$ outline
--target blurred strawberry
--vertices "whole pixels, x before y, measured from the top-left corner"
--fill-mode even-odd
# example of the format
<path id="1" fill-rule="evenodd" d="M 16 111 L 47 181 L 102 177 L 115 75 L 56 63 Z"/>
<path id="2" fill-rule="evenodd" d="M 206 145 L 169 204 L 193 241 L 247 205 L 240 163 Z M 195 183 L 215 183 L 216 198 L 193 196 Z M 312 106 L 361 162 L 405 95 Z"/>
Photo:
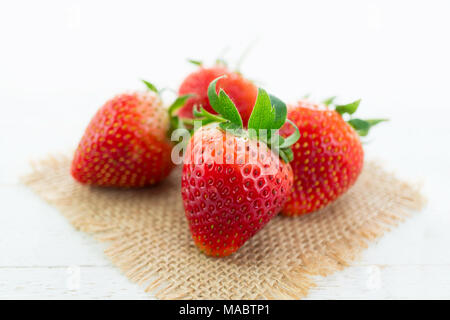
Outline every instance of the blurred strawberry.
<path id="1" fill-rule="evenodd" d="M 323 104 L 318 104 L 305 100 L 301 100 L 295 105 L 289 108 L 288 117 L 299 129 L 301 136 L 293 147 L 294 159 L 291 163 L 294 174 L 294 183 L 292 192 L 282 212 L 285 215 L 293 216 L 305 214 L 321 209 L 335 200 L 349 189 L 356 181 L 363 168 L 364 151 L 359 136 L 366 136 L 370 128 L 385 119 L 368 120 L 352 119 L 346 121 L 341 117 L 345 114 L 352 115 L 359 106 L 360 100 L 346 105 L 337 105 L 334 109 L 329 107 L 333 99 L 329 99 Z M 282 136 L 286 136 L 292 133 L 293 128 L 286 126 L 279 131 Z"/>
<path id="2" fill-rule="evenodd" d="M 105 103 L 98 111 L 89 124 L 77 148 L 72 162 L 71 171 L 72 176 L 78 181 L 85 184 L 112 187 L 140 187 L 154 184 L 165 178 L 170 172 L 174 166 L 171 160 L 172 143 L 169 139 L 169 134 L 177 122 L 175 117 L 171 115 L 163 105 L 156 88 L 149 82 L 144 81 L 149 90 L 144 92 L 136 92 L 120 94 Z M 182 105 L 188 97 L 184 96 L 176 100 L 170 109 L 170 113 Z"/>
<path id="3" fill-rule="evenodd" d="M 219 80 L 217 84 L 217 93 L 221 88 L 226 92 L 237 108 L 241 116 L 244 126 L 246 126 L 256 100 L 257 92 L 257 87 L 250 81 L 246 79 L 238 72 L 231 72 L 223 64 L 218 64 L 210 68 L 205 68 L 200 64 L 199 69 L 187 76 L 182 83 L 178 91 L 179 95 L 194 94 L 179 111 L 178 116 L 185 118 L 193 118 L 193 112 L 194 106 L 203 107 L 205 110 L 214 114 L 216 113 L 211 106 L 209 102 L 207 93 L 208 85 L 215 79 L 223 75 L 228 76 Z"/>

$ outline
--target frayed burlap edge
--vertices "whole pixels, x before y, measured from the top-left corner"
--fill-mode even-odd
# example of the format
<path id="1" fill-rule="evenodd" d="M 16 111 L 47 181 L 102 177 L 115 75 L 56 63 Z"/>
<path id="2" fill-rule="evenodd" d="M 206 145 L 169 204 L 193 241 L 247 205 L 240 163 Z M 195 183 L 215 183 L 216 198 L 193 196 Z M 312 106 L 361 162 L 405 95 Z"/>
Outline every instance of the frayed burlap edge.
<path id="1" fill-rule="evenodd" d="M 32 172 L 21 179 L 24 184 L 30 187 L 33 191 L 47 202 L 59 209 L 75 228 L 93 235 L 97 240 L 108 243 L 108 248 L 104 251 L 114 264 L 132 281 L 144 287 L 146 292 L 152 292 L 157 298 L 164 299 L 299 299 L 305 297 L 311 287 L 315 286 L 314 276 L 327 276 L 349 265 L 371 241 L 375 240 L 407 218 L 414 211 L 421 209 L 425 203 L 425 199 L 421 194 L 419 188 L 398 180 L 391 174 L 385 173 L 393 181 L 398 184 L 396 197 L 391 199 L 389 208 L 379 210 L 376 215 L 365 221 L 359 226 L 342 232 L 339 239 L 331 241 L 320 241 L 320 245 L 302 250 L 298 260 L 302 262 L 297 265 L 293 265 L 279 272 L 276 279 L 260 283 L 257 292 L 247 292 L 239 290 L 208 296 L 197 294 L 195 288 L 187 288 L 179 281 L 171 279 L 171 275 L 163 272 L 156 265 L 152 264 L 152 258 L 145 255 L 140 247 L 136 245 L 139 240 L 135 235 L 137 230 L 128 230 L 126 225 L 113 224 L 109 221 L 104 221 L 95 216 L 86 214 L 68 198 L 52 197 L 46 186 L 51 179 L 53 187 L 58 187 L 58 179 L 61 179 L 61 188 L 67 188 L 69 171 L 52 170 L 68 164 L 69 160 L 66 156 L 54 156 L 47 159 L 32 163 Z M 366 163 L 366 170 L 382 170 L 376 163 Z M 81 188 L 74 181 L 74 188 Z M 283 219 L 305 219 L 303 218 L 279 218 Z M 194 253 L 200 255 L 199 251 Z"/>

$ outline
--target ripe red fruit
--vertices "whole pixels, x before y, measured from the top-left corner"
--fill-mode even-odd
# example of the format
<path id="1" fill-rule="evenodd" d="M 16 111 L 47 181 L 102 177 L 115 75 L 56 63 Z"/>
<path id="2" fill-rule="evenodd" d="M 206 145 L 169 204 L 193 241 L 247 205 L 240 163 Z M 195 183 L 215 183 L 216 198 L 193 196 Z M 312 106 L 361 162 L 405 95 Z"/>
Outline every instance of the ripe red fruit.
<path id="1" fill-rule="evenodd" d="M 363 166 L 364 151 L 358 134 L 366 135 L 370 127 L 384 120 L 367 120 L 353 119 L 347 122 L 341 117 L 343 113 L 353 114 L 359 105 L 359 101 L 343 106 L 337 106 L 336 111 L 323 104 L 316 104 L 306 100 L 301 100 L 296 105 L 289 108 L 288 117 L 299 129 L 301 136 L 293 147 L 294 159 L 291 163 L 294 174 L 294 183 L 292 192 L 282 212 L 284 215 L 295 216 L 309 213 L 322 208 L 335 200 L 349 189 L 354 184 L 362 170 Z M 292 128 L 285 126 L 280 130 L 280 134 L 285 137 L 292 132 Z"/>
<path id="2" fill-rule="evenodd" d="M 273 159 L 266 163 L 258 162 L 251 164 L 247 163 L 244 159 L 249 157 L 250 153 L 258 151 L 257 141 L 251 140 L 247 141 L 246 145 L 248 149 L 243 156 L 242 163 L 226 163 L 224 153 L 219 158 L 215 157 L 215 146 L 228 141 L 230 149 L 233 150 L 232 159 L 238 159 L 237 145 L 244 143 L 241 137 L 233 136 L 231 140 L 226 138 L 226 133 L 216 125 L 211 124 L 198 130 L 191 140 L 186 151 L 185 162 L 182 174 L 182 196 L 186 214 L 194 240 L 197 246 L 208 255 L 219 256 L 226 256 L 236 251 L 282 209 L 292 186 L 292 169 L 269 150 Z M 200 163 L 195 164 L 195 159 L 201 159 Z M 198 134 L 203 137 L 197 139 Z"/>
<path id="3" fill-rule="evenodd" d="M 163 106 L 160 97 L 154 92 L 140 92 L 121 94 L 108 101 L 98 111 L 89 124 L 79 144 L 74 156 L 71 168 L 71 174 L 78 181 L 85 184 L 112 187 L 137 187 L 155 184 L 165 178 L 170 172 L 173 167 L 171 156 L 172 144 L 168 138 L 169 122 L 169 114 Z"/>
<path id="4" fill-rule="evenodd" d="M 236 108 L 231 111 L 225 107 L 234 106 L 222 90 L 217 97 L 215 87 L 216 79 L 209 87 L 209 98 L 214 108 L 223 118 L 223 122 L 209 124 L 199 129 L 192 137 L 187 147 L 182 174 L 182 197 L 186 215 L 195 244 L 207 255 L 222 257 L 232 254 L 273 218 L 282 208 L 292 187 L 292 170 L 289 164 L 285 162 L 265 143 L 245 130 Z M 277 100 L 273 100 L 276 109 L 284 108 L 284 119 L 275 120 L 275 114 L 266 114 L 266 123 L 258 127 L 263 122 L 253 121 L 250 117 L 249 126 L 254 129 L 270 129 L 283 124 L 286 118 L 286 106 Z M 270 97 L 261 89 L 253 112 L 267 108 L 272 109 Z M 277 148 L 281 150 L 280 154 L 287 155 L 289 144 L 271 145 L 273 149 Z M 208 120 L 209 114 L 202 108 L 203 121 Z"/>
<path id="5" fill-rule="evenodd" d="M 227 75 L 227 77 L 220 79 L 217 85 L 217 93 L 221 88 L 226 92 L 237 108 L 241 116 L 244 126 L 246 126 L 256 100 L 257 92 L 257 87 L 250 81 L 241 76 L 240 73 L 232 72 L 223 66 L 219 65 L 211 68 L 201 67 L 196 71 L 187 76 L 179 88 L 179 95 L 194 94 L 196 95 L 188 99 L 184 107 L 179 110 L 178 115 L 183 118 L 193 118 L 193 112 L 194 106 L 203 107 L 205 110 L 214 114 L 216 113 L 211 106 L 209 102 L 207 92 L 208 86 L 212 81 L 220 76 Z"/>

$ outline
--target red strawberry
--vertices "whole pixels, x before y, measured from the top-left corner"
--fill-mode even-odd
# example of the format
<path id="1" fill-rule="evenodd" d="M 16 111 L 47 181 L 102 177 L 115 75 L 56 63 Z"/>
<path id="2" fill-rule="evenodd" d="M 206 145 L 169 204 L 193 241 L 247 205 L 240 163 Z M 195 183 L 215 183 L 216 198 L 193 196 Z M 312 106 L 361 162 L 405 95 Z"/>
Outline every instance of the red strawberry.
<path id="1" fill-rule="evenodd" d="M 165 178 L 174 166 L 171 160 L 172 144 L 168 137 L 170 127 L 168 110 L 163 107 L 159 94 L 151 91 L 121 94 L 108 101 L 98 111 L 89 124 L 79 144 L 74 156 L 71 168 L 72 176 L 81 183 L 92 185 L 115 187 L 137 187 L 155 184 Z M 147 85 L 151 90 L 155 90 L 154 86 L 146 81 Z M 177 100 L 179 105 L 186 97 L 182 97 Z"/>
<path id="2" fill-rule="evenodd" d="M 179 95 L 196 94 L 186 102 L 183 108 L 179 111 L 178 116 L 185 118 L 193 118 L 193 110 L 195 105 L 202 107 L 208 112 L 215 113 L 208 100 L 207 90 L 210 83 L 219 76 L 226 75 L 228 77 L 220 79 L 217 85 L 217 90 L 221 89 L 225 90 L 238 109 L 245 127 L 246 126 L 256 100 L 257 92 L 257 87 L 250 81 L 242 77 L 239 73 L 230 71 L 223 66 L 219 65 L 211 68 L 205 68 L 201 66 L 198 70 L 188 75 L 182 83 L 179 89 Z"/>
<path id="3" fill-rule="evenodd" d="M 384 120 L 368 120 L 352 119 L 347 122 L 343 119 L 342 114 L 354 114 L 359 104 L 359 100 L 344 106 L 336 106 L 336 110 L 330 109 L 326 104 L 332 103 L 331 99 L 325 104 L 316 104 L 306 100 L 301 100 L 294 106 L 289 108 L 288 117 L 300 129 L 301 137 L 293 147 L 294 159 L 291 163 L 294 174 L 294 183 L 292 193 L 283 210 L 283 215 L 295 216 L 309 213 L 322 208 L 335 200 L 354 184 L 362 170 L 364 154 L 363 149 L 358 133 L 363 136 L 367 134 L 370 127 Z M 283 137 L 291 134 L 292 128 L 285 126 L 279 131 Z"/>
<path id="4" fill-rule="evenodd" d="M 199 114 L 205 124 L 219 118 L 219 123 L 210 123 L 198 130 L 192 137 L 186 150 L 182 176 L 182 196 L 186 215 L 195 244 L 207 255 L 223 257 L 229 255 L 238 249 L 276 215 L 282 208 L 292 187 L 292 170 L 289 164 L 282 160 L 274 150 L 278 150 L 284 159 L 289 160 L 289 143 L 294 143 L 298 137 L 294 135 L 277 145 L 273 144 L 269 146 L 255 135 L 257 131 L 248 131 L 243 129 L 242 121 L 236 108 L 222 89 L 217 97 L 215 79 L 208 88 L 209 99 L 214 110 L 218 112 L 219 116 L 212 115 L 202 108 Z M 260 89 L 253 113 L 249 121 L 249 129 L 277 129 L 282 126 L 286 118 L 286 105 L 274 97 L 269 97 L 265 91 Z M 274 104 L 275 110 L 270 104 Z"/>

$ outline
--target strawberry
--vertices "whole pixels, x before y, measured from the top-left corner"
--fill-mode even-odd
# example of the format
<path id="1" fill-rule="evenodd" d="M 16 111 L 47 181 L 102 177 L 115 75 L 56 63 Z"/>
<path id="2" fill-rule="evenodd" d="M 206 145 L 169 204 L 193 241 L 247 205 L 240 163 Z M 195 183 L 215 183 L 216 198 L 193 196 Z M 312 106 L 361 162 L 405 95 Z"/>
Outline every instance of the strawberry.
<path id="1" fill-rule="evenodd" d="M 307 100 L 301 100 L 294 106 L 289 108 L 288 118 L 295 123 L 301 133 L 300 138 L 293 147 L 294 159 L 291 163 L 294 174 L 294 183 L 292 192 L 283 210 L 283 215 L 295 216 L 309 213 L 321 209 L 335 200 L 344 193 L 354 184 L 362 170 L 363 166 L 364 152 L 359 135 L 363 136 L 367 135 L 369 128 L 383 120 L 371 120 L 351 119 L 347 122 L 343 118 L 343 114 L 352 115 L 359 105 L 360 100 L 354 102 L 347 105 L 337 105 L 334 110 L 329 107 L 333 99 L 329 99 L 323 104 L 313 103 Z M 279 131 L 283 137 L 291 134 L 292 128 L 285 126 Z"/>
<path id="2" fill-rule="evenodd" d="M 211 113 L 215 113 L 208 100 L 207 90 L 210 83 L 219 76 L 226 75 L 228 77 L 220 79 L 217 85 L 217 90 L 222 89 L 226 92 L 237 108 L 241 116 L 244 126 L 246 126 L 256 100 L 257 92 L 257 87 L 250 81 L 246 79 L 239 73 L 230 71 L 224 66 L 219 64 L 211 68 L 205 68 L 200 65 L 200 68 L 186 77 L 182 83 L 178 91 L 179 95 L 193 94 L 194 96 L 189 99 L 181 110 L 180 108 L 178 115 L 183 118 L 193 118 L 193 112 L 194 106 L 202 107 L 207 111 Z"/>
<path id="3" fill-rule="evenodd" d="M 144 82 L 150 90 L 143 92 L 136 92 L 120 94 L 105 103 L 97 112 L 89 124 L 77 148 L 72 162 L 71 173 L 76 180 L 84 184 L 113 187 L 140 187 L 157 183 L 166 177 L 174 166 L 171 160 L 172 145 L 168 134 L 176 123 L 177 118 L 171 115 L 163 105 L 155 86 L 145 81 Z M 170 109 L 171 112 L 182 105 L 188 97 L 184 96 L 176 100 Z"/>
<path id="4" fill-rule="evenodd" d="M 202 108 L 194 113 L 204 124 L 191 138 L 186 150 L 182 174 L 182 197 L 186 215 L 195 244 L 207 255 L 221 257 L 229 255 L 237 250 L 276 215 L 280 212 L 291 190 L 293 180 L 292 169 L 288 163 L 292 154 L 289 148 L 299 137 L 298 130 L 286 139 L 279 137 L 276 131 L 283 125 L 286 119 L 286 105 L 276 98 L 267 94 L 263 89 L 258 89 L 258 97 L 248 124 L 250 130 L 245 130 L 239 112 L 222 88 L 217 96 L 216 84 L 221 78 L 215 80 L 209 85 L 208 92 L 210 105 L 220 115 L 214 115 Z"/>

